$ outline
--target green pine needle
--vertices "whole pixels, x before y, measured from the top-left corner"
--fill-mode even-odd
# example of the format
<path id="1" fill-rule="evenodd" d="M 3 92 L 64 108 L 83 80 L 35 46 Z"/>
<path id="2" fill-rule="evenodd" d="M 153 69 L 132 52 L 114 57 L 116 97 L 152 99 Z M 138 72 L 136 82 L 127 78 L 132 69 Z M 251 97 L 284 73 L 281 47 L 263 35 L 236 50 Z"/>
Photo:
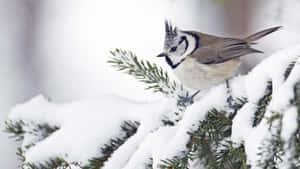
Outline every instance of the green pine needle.
<path id="1" fill-rule="evenodd" d="M 177 82 L 173 80 L 173 81 L 169 79 L 168 73 L 161 68 L 155 64 L 148 61 L 141 60 L 137 59 L 137 56 L 132 52 L 119 49 L 114 50 L 116 51 L 111 51 L 111 57 L 108 62 L 115 68 L 120 71 L 122 71 L 134 77 L 140 81 L 147 84 L 147 88 L 145 89 L 150 89 L 155 92 L 160 92 L 164 94 L 169 97 L 178 98 L 178 95 L 184 97 L 188 95 L 188 91 L 184 89 L 182 85 L 177 84 Z"/>

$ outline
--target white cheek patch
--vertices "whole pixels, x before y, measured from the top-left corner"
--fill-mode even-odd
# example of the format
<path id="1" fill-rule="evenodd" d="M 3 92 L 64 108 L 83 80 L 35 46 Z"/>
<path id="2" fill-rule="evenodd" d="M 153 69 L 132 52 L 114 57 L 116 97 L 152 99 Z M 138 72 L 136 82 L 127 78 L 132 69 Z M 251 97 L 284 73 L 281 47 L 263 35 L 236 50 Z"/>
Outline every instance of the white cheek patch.
<path id="1" fill-rule="evenodd" d="M 192 36 L 188 34 L 184 33 L 181 33 L 180 35 L 176 37 L 176 39 L 177 45 L 179 40 L 178 38 L 182 36 L 185 36 L 187 41 L 187 43 L 185 42 L 182 43 L 178 46 L 177 47 L 176 52 L 167 52 L 170 60 L 171 60 L 172 64 L 175 65 L 183 61 L 185 57 L 191 54 L 194 50 L 196 46 L 196 39 Z M 186 47 L 187 44 L 187 49 Z"/>
<path id="2" fill-rule="evenodd" d="M 177 65 L 176 64 L 181 62 L 185 57 L 185 55 L 183 55 L 179 56 L 170 54 L 169 57 L 171 60 L 173 64 L 173 65 Z"/>
<path id="3" fill-rule="evenodd" d="M 185 56 L 186 50 L 185 52 L 186 48 L 186 42 L 184 42 L 180 44 L 177 49 L 178 53 L 178 55 L 183 56 Z"/>
<path id="4" fill-rule="evenodd" d="M 188 44 L 189 44 L 187 49 L 185 53 L 184 52 L 184 56 L 190 55 L 195 48 L 196 46 L 196 41 L 195 43 L 196 39 L 192 36 L 187 34 L 185 34 L 187 38 Z"/>

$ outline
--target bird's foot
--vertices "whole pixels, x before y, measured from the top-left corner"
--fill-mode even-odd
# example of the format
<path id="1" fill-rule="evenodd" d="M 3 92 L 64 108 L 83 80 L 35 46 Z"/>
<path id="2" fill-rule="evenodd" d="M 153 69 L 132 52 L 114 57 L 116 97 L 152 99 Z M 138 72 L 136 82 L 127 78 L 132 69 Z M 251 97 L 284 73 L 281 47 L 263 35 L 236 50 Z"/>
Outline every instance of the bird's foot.
<path id="1" fill-rule="evenodd" d="M 239 107 L 235 102 L 232 96 L 233 95 L 229 95 L 227 98 L 227 100 L 226 100 L 229 106 L 229 108 L 230 108 L 234 110 L 238 109 Z"/>
<path id="2" fill-rule="evenodd" d="M 191 97 L 185 97 L 179 96 L 179 99 L 177 103 L 180 107 L 181 106 L 188 107 L 186 106 L 190 105 L 194 103 L 194 99 Z"/>
<path id="3" fill-rule="evenodd" d="M 237 110 L 238 108 L 238 106 L 235 102 L 232 96 L 232 92 L 229 84 L 229 80 L 228 79 L 224 82 L 226 82 L 227 93 L 227 97 L 228 96 L 226 100 L 228 104 L 229 108 L 234 109 L 232 110 Z"/>
<path id="4" fill-rule="evenodd" d="M 187 97 L 179 96 L 179 100 L 178 100 L 177 104 L 181 106 L 185 106 L 185 107 L 189 105 L 192 105 L 194 103 L 194 99 L 196 95 L 201 91 L 199 90 L 192 95 L 193 96 Z"/>

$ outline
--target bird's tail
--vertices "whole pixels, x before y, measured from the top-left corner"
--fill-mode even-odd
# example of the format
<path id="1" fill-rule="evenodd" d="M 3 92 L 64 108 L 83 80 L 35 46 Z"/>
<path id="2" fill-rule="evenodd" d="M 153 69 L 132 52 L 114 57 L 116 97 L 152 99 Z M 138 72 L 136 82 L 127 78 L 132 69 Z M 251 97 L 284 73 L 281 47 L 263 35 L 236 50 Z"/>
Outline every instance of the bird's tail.
<path id="1" fill-rule="evenodd" d="M 257 40 L 265 36 L 278 30 L 283 27 L 279 26 L 278 26 L 276 27 L 269 28 L 264 30 L 251 35 L 245 38 L 244 40 L 251 43 L 252 42 Z"/>

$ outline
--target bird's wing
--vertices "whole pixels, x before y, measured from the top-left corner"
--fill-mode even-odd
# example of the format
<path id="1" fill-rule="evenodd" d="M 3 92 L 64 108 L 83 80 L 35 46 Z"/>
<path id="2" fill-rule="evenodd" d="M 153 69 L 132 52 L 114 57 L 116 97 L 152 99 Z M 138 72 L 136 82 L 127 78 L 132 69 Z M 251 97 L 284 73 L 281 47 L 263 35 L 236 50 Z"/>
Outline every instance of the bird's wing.
<path id="1" fill-rule="evenodd" d="M 192 53 L 191 57 L 195 58 L 197 61 L 203 64 L 216 64 L 225 62 L 229 60 L 233 59 L 252 53 L 262 53 L 261 51 L 251 48 L 249 43 L 246 41 L 241 39 L 227 38 L 221 38 L 223 39 L 218 39 L 218 40 L 211 44 L 201 46 L 201 40 L 200 43 L 200 47 L 193 53 Z"/>

